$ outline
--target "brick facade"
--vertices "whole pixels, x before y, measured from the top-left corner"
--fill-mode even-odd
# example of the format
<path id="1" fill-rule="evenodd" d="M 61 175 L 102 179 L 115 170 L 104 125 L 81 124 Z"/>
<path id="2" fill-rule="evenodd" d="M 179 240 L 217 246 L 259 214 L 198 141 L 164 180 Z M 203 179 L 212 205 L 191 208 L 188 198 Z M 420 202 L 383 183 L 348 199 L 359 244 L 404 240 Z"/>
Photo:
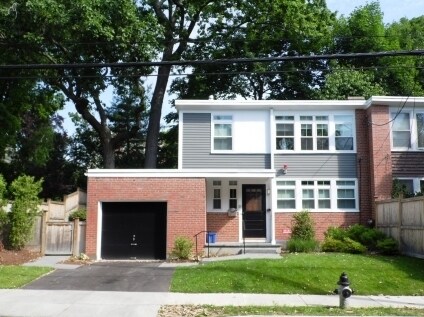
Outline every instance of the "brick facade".
<path id="1" fill-rule="evenodd" d="M 234 217 L 227 216 L 227 213 L 217 212 L 207 212 L 207 230 L 217 232 L 217 242 L 239 242 L 239 220 L 240 214 Z"/>
<path id="2" fill-rule="evenodd" d="M 89 256 L 94 258 L 98 253 L 97 246 L 98 213 L 99 203 L 104 202 L 132 202 L 154 201 L 167 202 L 167 255 L 172 249 L 175 237 L 180 236 L 192 237 L 199 232 L 206 230 L 206 186 L 204 178 L 145 178 L 115 177 L 89 177 L 88 182 L 87 213 L 86 248 L 86 252 Z M 199 251 L 204 246 L 202 242 Z"/>
<path id="3" fill-rule="evenodd" d="M 359 223 L 360 217 L 360 213 L 354 212 L 350 213 L 338 212 L 311 212 L 310 214 L 314 223 L 316 238 L 321 241 L 324 239 L 324 234 L 327 229 L 331 226 L 336 227 L 347 227 L 351 225 Z M 276 241 L 289 240 L 291 235 L 288 230 L 292 228 L 293 217 L 294 213 L 275 213 L 275 235 Z"/>

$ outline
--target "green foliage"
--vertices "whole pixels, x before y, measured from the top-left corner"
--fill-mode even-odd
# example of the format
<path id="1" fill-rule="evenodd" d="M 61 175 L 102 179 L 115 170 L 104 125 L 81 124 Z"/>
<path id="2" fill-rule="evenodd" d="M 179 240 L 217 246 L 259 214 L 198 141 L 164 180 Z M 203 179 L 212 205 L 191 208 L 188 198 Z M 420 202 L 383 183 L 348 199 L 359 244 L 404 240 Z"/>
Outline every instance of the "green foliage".
<path id="1" fill-rule="evenodd" d="M 319 242 L 313 239 L 309 240 L 299 239 L 295 238 L 291 238 L 287 243 L 287 250 L 290 252 L 300 252 L 304 253 L 313 252 L 319 251 Z"/>
<path id="2" fill-rule="evenodd" d="M 3 176 L 3 175 L 0 174 L 0 210 L 5 206 L 7 201 L 6 201 L 5 197 L 6 191 L 6 182 Z"/>
<path id="3" fill-rule="evenodd" d="M 396 254 L 397 248 L 397 242 L 391 238 L 387 238 L 385 234 L 377 229 L 364 226 L 359 224 L 355 224 L 347 228 L 341 228 L 329 227 L 325 233 L 325 239 L 322 245 L 322 251 L 329 252 L 363 253 L 367 251 L 374 251 L 386 254 Z"/>
<path id="4" fill-rule="evenodd" d="M 395 255 L 399 253 L 398 244 L 396 240 L 390 237 L 384 239 L 382 239 L 378 241 L 377 240 L 376 247 L 382 254 L 389 255 Z"/>
<path id="5" fill-rule="evenodd" d="M 408 190 L 406 185 L 401 183 L 398 179 L 393 179 L 392 186 L 392 193 L 391 191 L 392 198 L 409 198 L 414 196 L 414 193 Z"/>
<path id="6" fill-rule="evenodd" d="M 315 239 L 315 235 L 314 224 L 309 212 L 306 210 L 293 214 L 293 218 L 292 231 L 291 238 L 305 240 L 313 240 Z"/>
<path id="7" fill-rule="evenodd" d="M 177 236 L 174 242 L 174 246 L 171 252 L 171 256 L 176 258 L 180 260 L 185 260 L 189 259 L 192 255 L 192 251 L 194 243 L 193 242 L 190 238 L 182 236 Z"/>
<path id="8" fill-rule="evenodd" d="M 77 218 L 79 218 L 80 221 L 86 221 L 87 216 L 87 212 L 85 208 L 81 208 L 71 213 L 68 218 L 69 221 L 73 221 Z"/>
<path id="9" fill-rule="evenodd" d="M 35 181 L 34 177 L 26 176 L 21 176 L 12 182 L 10 189 L 14 199 L 12 206 L 12 209 L 9 215 L 10 219 L 10 230 L 8 240 L 8 245 L 13 249 L 18 250 L 22 249 L 31 237 L 33 227 L 35 218 L 39 211 L 38 208 L 40 201 L 38 196 L 41 191 L 42 181 L 43 180 Z"/>

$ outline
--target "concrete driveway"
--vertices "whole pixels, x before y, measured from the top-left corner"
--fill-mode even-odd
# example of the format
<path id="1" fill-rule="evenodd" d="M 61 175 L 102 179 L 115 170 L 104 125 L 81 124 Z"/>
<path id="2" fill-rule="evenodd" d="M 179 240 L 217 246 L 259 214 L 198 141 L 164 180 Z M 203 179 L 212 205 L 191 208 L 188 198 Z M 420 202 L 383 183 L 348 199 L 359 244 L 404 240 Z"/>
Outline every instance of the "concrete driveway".
<path id="1" fill-rule="evenodd" d="M 160 267 L 161 263 L 155 262 L 99 262 L 89 265 L 83 266 L 72 270 L 58 269 L 51 273 L 23 287 L 25 289 L 52 290 L 78 290 L 101 291 L 142 292 L 169 292 L 170 281 L 175 268 L 171 267 Z"/>

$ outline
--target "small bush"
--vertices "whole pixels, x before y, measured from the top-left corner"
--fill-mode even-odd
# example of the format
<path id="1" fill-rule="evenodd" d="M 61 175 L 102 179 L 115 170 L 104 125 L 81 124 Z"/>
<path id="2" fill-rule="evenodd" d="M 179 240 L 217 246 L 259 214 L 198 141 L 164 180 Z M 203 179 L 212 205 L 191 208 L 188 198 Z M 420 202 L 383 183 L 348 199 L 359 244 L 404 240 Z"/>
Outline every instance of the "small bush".
<path id="1" fill-rule="evenodd" d="M 367 248 L 358 242 L 351 239 L 347 237 L 342 240 L 335 239 L 331 237 L 326 237 L 321 247 L 322 251 L 327 252 L 335 252 L 359 254 L 365 253 L 367 250 Z"/>
<path id="2" fill-rule="evenodd" d="M 290 239 L 287 243 L 287 248 L 289 252 L 294 252 L 305 253 L 319 251 L 319 242 L 315 240 L 307 240 L 292 238 L 294 239 Z"/>
<path id="3" fill-rule="evenodd" d="M 327 236 L 321 246 L 321 250 L 324 252 L 344 252 L 344 250 L 345 246 L 343 241 L 341 240 L 336 239 L 330 236 Z"/>
<path id="4" fill-rule="evenodd" d="M 294 222 L 292 227 L 292 231 L 291 238 L 295 239 L 299 239 L 308 241 L 316 239 L 315 238 L 315 233 L 313 221 L 308 211 L 305 210 L 294 214 L 293 218 Z"/>
<path id="5" fill-rule="evenodd" d="M 398 245 L 397 241 L 392 238 L 389 237 L 378 241 L 376 245 L 376 249 L 383 254 L 388 255 L 393 255 L 398 254 Z"/>
<path id="6" fill-rule="evenodd" d="M 81 222 L 82 221 L 86 221 L 87 215 L 86 209 L 82 208 L 71 213 L 68 218 L 69 221 L 73 221 L 77 218 L 79 218 Z"/>
<path id="7" fill-rule="evenodd" d="M 348 235 L 346 229 L 337 227 L 329 227 L 325 233 L 324 234 L 326 238 L 331 238 L 336 240 L 340 240 L 342 241 L 343 239 L 348 237 Z"/>
<path id="8" fill-rule="evenodd" d="M 190 258 L 192 254 L 193 242 L 192 240 L 188 238 L 183 236 L 180 236 L 176 238 L 174 242 L 174 246 L 171 252 L 171 256 L 181 260 L 185 260 L 190 259 Z"/>

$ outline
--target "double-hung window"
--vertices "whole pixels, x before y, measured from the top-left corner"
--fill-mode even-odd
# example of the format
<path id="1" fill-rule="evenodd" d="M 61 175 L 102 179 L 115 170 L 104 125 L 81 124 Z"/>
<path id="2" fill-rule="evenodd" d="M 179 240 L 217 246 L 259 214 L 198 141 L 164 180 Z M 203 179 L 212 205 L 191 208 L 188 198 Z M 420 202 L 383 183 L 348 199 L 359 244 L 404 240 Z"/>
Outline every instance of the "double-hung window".
<path id="1" fill-rule="evenodd" d="M 302 187 L 302 209 L 315 209 L 315 201 L 314 196 L 315 198 L 314 191 L 314 181 L 301 181 Z"/>
<path id="2" fill-rule="evenodd" d="M 226 150 L 232 150 L 232 115 L 213 115 L 213 150 L 219 150 L 217 151 Z"/>
<path id="3" fill-rule="evenodd" d="M 335 150 L 353 150 L 353 117 L 348 115 L 334 115 L 335 127 Z"/>
<path id="4" fill-rule="evenodd" d="M 221 209 L 221 181 L 215 180 L 217 181 L 213 181 L 213 209 Z"/>
<path id="5" fill-rule="evenodd" d="M 294 124 L 294 116 L 276 116 L 276 148 L 280 150 L 294 150 L 294 139 L 295 135 Z"/>
<path id="6" fill-rule="evenodd" d="M 416 115 L 417 133 L 417 148 L 422 150 L 423 148 L 424 150 L 424 113 L 417 113 Z"/>
<path id="7" fill-rule="evenodd" d="M 237 209 L 237 181 L 229 181 L 229 208 L 232 209 Z"/>
<path id="8" fill-rule="evenodd" d="M 296 186 L 295 181 L 277 181 L 277 208 L 280 209 L 295 209 L 296 207 L 296 198 L 295 194 L 296 190 Z"/>
<path id="9" fill-rule="evenodd" d="M 410 117 L 410 113 L 401 113 L 392 113 L 393 120 L 392 131 L 392 138 L 393 148 L 411 148 L 411 140 Z"/>
<path id="10" fill-rule="evenodd" d="M 317 181 L 318 197 L 318 208 L 321 209 L 330 209 L 331 207 L 330 185 L 330 181 Z"/>
<path id="11" fill-rule="evenodd" d="M 294 114 L 292 115 L 276 115 L 275 118 L 276 130 L 275 128 L 276 144 L 275 149 L 285 151 L 305 152 L 320 151 L 324 152 L 329 151 L 353 151 L 355 142 L 354 129 L 354 114 L 328 114 L 316 115 Z M 423 134 L 423 145 L 424 143 L 424 132 Z"/>
<path id="12" fill-rule="evenodd" d="M 337 193 L 337 208 L 342 209 L 354 209 L 356 208 L 355 187 L 355 181 L 345 181 L 339 180 L 341 181 L 336 181 Z"/>

